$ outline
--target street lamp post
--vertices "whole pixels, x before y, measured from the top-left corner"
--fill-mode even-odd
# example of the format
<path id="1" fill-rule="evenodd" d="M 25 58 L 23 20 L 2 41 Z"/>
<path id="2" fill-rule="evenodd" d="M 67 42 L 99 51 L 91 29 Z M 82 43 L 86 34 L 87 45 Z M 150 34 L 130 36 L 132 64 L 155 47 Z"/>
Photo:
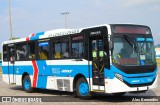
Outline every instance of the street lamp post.
<path id="1" fill-rule="evenodd" d="M 10 4 L 10 0 L 8 0 L 8 11 L 9 15 L 10 27 L 10 40 L 12 40 L 12 22 L 11 15 Z"/>
<path id="2" fill-rule="evenodd" d="M 67 15 L 70 13 L 68 12 L 64 12 L 60 14 L 65 16 L 65 28 L 67 28 Z"/>

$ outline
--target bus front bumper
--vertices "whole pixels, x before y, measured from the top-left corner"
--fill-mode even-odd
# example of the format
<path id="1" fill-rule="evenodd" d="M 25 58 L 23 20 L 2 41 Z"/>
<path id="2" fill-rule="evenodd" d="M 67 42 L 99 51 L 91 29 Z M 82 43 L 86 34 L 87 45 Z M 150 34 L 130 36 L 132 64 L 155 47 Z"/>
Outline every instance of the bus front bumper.
<path id="1" fill-rule="evenodd" d="M 150 89 L 156 88 L 157 87 L 158 79 L 158 75 L 157 75 L 154 81 L 151 85 L 146 86 L 134 87 L 130 87 L 120 80 L 116 78 L 110 79 L 105 79 L 105 93 L 112 93 L 127 92 L 136 92 L 140 91 L 138 92 L 143 91 Z"/>

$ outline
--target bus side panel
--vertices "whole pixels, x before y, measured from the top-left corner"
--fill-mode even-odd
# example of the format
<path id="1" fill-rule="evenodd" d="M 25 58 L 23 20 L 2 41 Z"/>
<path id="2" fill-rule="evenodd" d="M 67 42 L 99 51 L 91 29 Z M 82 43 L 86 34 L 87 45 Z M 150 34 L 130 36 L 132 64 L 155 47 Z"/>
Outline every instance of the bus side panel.
<path id="1" fill-rule="evenodd" d="M 14 70 L 14 67 L 12 66 L 3 66 L 2 69 L 3 81 L 9 84 L 12 83 L 10 84 L 15 83 L 16 77 Z"/>
<path id="2" fill-rule="evenodd" d="M 73 82 L 74 78 L 77 74 L 81 74 L 85 76 L 85 77 L 88 81 L 89 83 L 89 78 L 88 65 L 88 61 L 87 63 L 84 59 L 84 61 L 78 62 L 71 60 L 55 60 L 51 61 L 47 61 L 46 63 L 48 68 L 47 69 L 48 72 L 45 72 L 45 73 L 50 75 L 47 76 L 46 88 L 48 89 L 52 89 L 64 91 L 73 91 Z M 38 81 L 39 82 L 38 84 L 42 83 L 39 81 Z M 45 85 L 43 82 L 44 86 L 42 87 L 45 87 Z M 44 80 L 45 82 L 46 80 L 46 79 Z M 60 62 L 62 63 L 59 63 Z"/>
<path id="3" fill-rule="evenodd" d="M 22 64 L 17 64 L 15 67 L 16 81 L 16 85 L 22 85 L 22 77 L 24 73 L 27 73 L 30 77 L 32 85 L 33 83 L 33 78 L 32 80 L 34 71 L 32 65 L 24 65 L 25 61 L 22 63 L 24 64 L 20 63 Z"/>
<path id="4" fill-rule="evenodd" d="M 7 66 L 2 66 L 2 77 L 3 81 L 7 83 L 8 85 L 10 82 L 9 78 L 8 67 Z"/>
<path id="5" fill-rule="evenodd" d="M 16 85 L 22 85 L 22 76 L 24 73 L 28 73 L 26 74 L 30 75 L 32 81 L 33 73 L 33 68 L 31 62 L 32 61 L 16 61 L 14 65 L 15 66 L 8 66 L 8 62 L 3 63 L 2 71 L 3 75 L 2 74 L 3 78 L 3 81 L 7 83 L 13 83 L 13 81 L 13 79 L 15 84 L 16 82 Z M 14 68 L 14 72 L 13 71 Z M 14 77 L 13 75 L 14 74 Z"/>
<path id="6" fill-rule="evenodd" d="M 22 75 L 25 73 L 29 74 L 32 83 L 32 87 L 37 88 L 50 89 L 65 91 L 73 91 L 73 83 L 74 77 L 78 74 L 82 74 L 87 80 L 89 84 L 89 82 L 88 61 L 84 60 L 79 62 L 80 61 L 76 61 L 69 59 L 71 60 L 57 60 L 47 61 L 43 60 L 39 61 L 35 61 L 38 70 L 37 73 L 37 77 L 34 75 L 36 70 L 32 61 L 16 61 L 15 66 L 14 64 L 16 85 L 22 85 Z M 9 83 L 9 79 L 11 79 L 12 78 L 8 78 L 8 69 L 7 65 L 5 66 L 3 66 L 3 80 L 8 83 Z M 35 81 L 36 85 L 35 87 L 33 86 L 33 82 Z M 13 74 L 12 70 L 9 74 Z M 90 78 L 92 75 L 92 73 L 90 73 Z M 36 81 L 34 80 L 36 79 Z"/>
<path id="7" fill-rule="evenodd" d="M 47 83 L 47 76 L 45 76 L 39 75 L 38 77 L 37 84 L 37 88 L 41 88 L 46 89 Z"/>
<path id="8" fill-rule="evenodd" d="M 46 89 L 47 87 L 47 80 L 48 76 L 52 76 L 52 69 L 51 71 L 49 64 L 48 66 L 46 62 L 48 61 L 44 60 L 38 60 L 37 59 L 36 64 L 38 70 L 37 85 L 37 86 L 35 87 L 40 88 Z M 48 62 L 50 62 L 49 60 Z M 33 78 L 35 78 L 34 76 Z"/>
<path id="9" fill-rule="evenodd" d="M 10 82 L 9 78 L 8 69 L 8 65 L 7 67 L 8 62 L 2 62 L 2 66 L 3 64 L 2 69 L 2 79 L 5 83 L 9 84 L 9 80 Z"/>

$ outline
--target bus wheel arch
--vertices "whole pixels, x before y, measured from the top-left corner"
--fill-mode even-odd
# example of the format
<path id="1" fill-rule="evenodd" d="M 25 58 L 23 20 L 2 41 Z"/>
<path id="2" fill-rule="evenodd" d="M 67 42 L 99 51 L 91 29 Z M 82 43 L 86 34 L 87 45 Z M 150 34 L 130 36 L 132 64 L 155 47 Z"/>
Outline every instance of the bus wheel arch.
<path id="1" fill-rule="evenodd" d="M 87 80 L 84 75 L 80 74 L 79 74 L 77 75 L 76 75 L 73 82 L 74 96 L 84 99 L 90 99 L 91 98 L 91 94 L 89 90 L 89 84 Z"/>
<path id="2" fill-rule="evenodd" d="M 24 72 L 21 79 L 22 85 L 23 90 L 24 89 L 23 84 L 23 80 L 26 75 L 30 75 L 26 72 Z"/>
<path id="3" fill-rule="evenodd" d="M 73 88 L 75 92 L 76 88 L 76 84 L 79 78 L 83 77 L 84 79 L 85 77 L 85 76 L 81 74 L 77 74 L 74 78 L 73 83 Z"/>
<path id="4" fill-rule="evenodd" d="M 33 89 L 31 85 L 31 80 L 29 74 L 25 72 L 24 74 L 23 72 L 22 81 L 22 85 L 23 91 L 24 89 L 27 93 L 31 93 L 33 90 Z"/>

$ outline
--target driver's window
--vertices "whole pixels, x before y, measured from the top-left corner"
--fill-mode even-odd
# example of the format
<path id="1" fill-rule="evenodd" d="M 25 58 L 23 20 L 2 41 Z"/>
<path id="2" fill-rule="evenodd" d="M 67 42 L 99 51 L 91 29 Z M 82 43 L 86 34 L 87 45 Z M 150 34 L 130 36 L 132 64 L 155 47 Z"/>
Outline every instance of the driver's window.
<path id="1" fill-rule="evenodd" d="M 114 41 L 114 46 L 113 55 L 116 54 L 120 54 L 121 53 L 121 49 L 123 49 L 123 43 L 121 38 L 115 38 Z"/>
<path id="2" fill-rule="evenodd" d="M 71 57 L 74 58 L 82 58 L 84 53 L 84 47 L 83 40 L 83 36 L 82 35 L 80 36 L 72 37 L 72 42 L 71 53 Z"/>

